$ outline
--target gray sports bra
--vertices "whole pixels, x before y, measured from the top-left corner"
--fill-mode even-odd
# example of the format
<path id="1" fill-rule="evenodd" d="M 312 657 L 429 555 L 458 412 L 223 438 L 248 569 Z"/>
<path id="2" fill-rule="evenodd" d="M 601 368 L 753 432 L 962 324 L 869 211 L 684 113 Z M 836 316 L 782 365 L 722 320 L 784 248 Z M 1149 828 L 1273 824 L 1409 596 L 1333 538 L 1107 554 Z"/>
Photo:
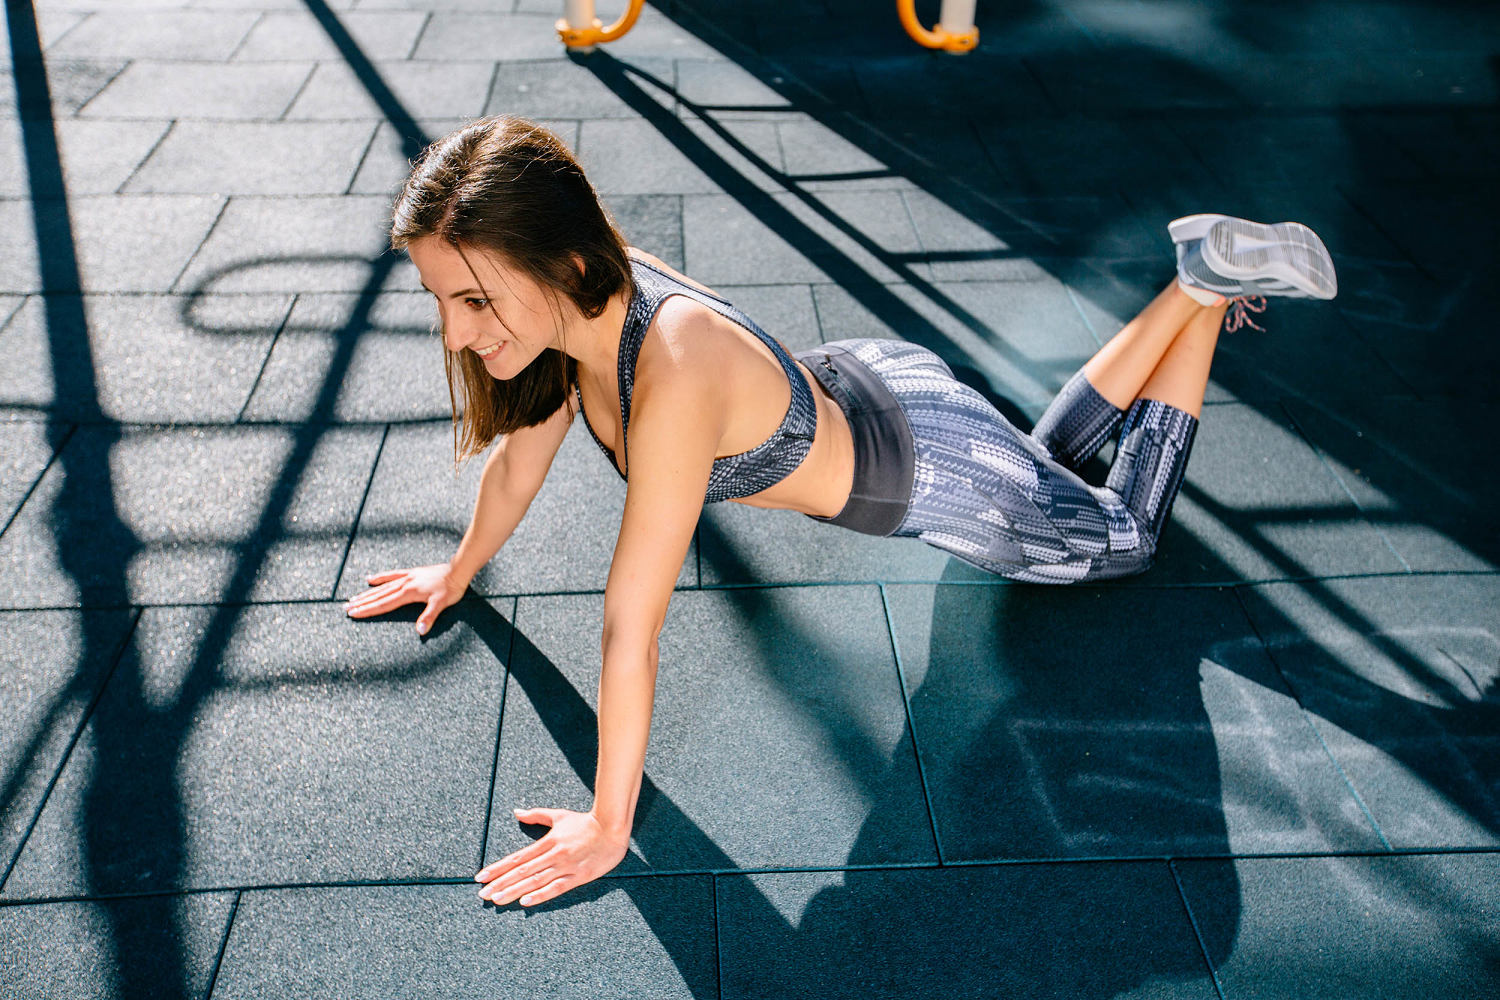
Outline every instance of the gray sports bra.
<path id="1" fill-rule="evenodd" d="M 627 309 L 618 360 L 618 374 L 621 411 L 621 446 L 629 463 L 627 433 L 636 364 L 645 333 L 666 297 L 683 294 L 705 305 L 748 330 L 770 348 L 790 380 L 791 400 L 780 426 L 760 445 L 735 455 L 714 459 L 705 498 L 706 504 L 755 494 L 783 480 L 801 464 L 811 447 L 816 429 L 816 402 L 794 359 L 771 337 L 743 313 L 724 300 L 708 294 L 633 256 L 630 264 L 636 289 Z M 623 479 L 614 453 L 598 438 L 583 411 L 582 396 L 575 378 L 574 389 L 586 428 Z"/>

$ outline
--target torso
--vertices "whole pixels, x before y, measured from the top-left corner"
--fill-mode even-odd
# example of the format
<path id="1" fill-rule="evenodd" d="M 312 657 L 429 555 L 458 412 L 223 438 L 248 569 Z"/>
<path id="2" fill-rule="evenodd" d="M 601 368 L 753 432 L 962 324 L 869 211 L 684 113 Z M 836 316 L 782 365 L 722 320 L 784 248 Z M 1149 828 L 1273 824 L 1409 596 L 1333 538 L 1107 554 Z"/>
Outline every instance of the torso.
<path id="1" fill-rule="evenodd" d="M 750 330 L 686 295 L 667 297 L 647 329 L 639 357 L 645 361 L 653 351 L 665 350 L 660 331 L 692 312 L 696 321 L 706 315 L 712 335 L 723 340 L 716 371 L 704 371 L 704 378 L 715 378 L 726 410 L 725 429 L 715 453 L 720 458 L 737 455 L 761 445 L 779 429 L 793 399 L 787 373 L 769 347 Z M 799 361 L 796 370 L 811 392 L 816 410 L 816 430 L 811 446 L 799 465 L 781 481 L 749 496 L 730 498 L 751 506 L 791 509 L 820 516 L 837 514 L 848 498 L 853 478 L 853 442 L 844 413 Z M 590 427 L 602 446 L 611 451 L 621 475 L 628 475 L 628 456 L 623 456 L 618 372 L 595 372 L 579 367 L 578 390 Z M 723 300 L 717 292 L 679 273 L 648 253 L 630 247 L 631 256 L 696 289 Z M 733 368 L 734 380 L 718 378 L 720 371 Z M 637 368 L 649 380 L 649 362 Z"/>

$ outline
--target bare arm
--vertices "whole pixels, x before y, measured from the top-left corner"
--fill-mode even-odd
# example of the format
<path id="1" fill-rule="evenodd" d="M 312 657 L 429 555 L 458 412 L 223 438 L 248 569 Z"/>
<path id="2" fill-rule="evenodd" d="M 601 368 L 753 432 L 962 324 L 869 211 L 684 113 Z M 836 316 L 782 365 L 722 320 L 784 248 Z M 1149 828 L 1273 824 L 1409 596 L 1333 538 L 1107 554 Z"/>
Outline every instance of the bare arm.
<path id="1" fill-rule="evenodd" d="M 486 459 L 471 521 L 450 563 L 452 578 L 465 588 L 482 567 L 494 557 L 519 524 L 541 487 L 571 423 L 572 414 L 567 402 L 543 423 L 515 431 L 500 440 Z"/>
<path id="2" fill-rule="evenodd" d="M 552 416 L 540 424 L 518 430 L 502 438 L 487 457 L 471 521 L 456 552 L 448 563 L 377 573 L 366 578 L 371 588 L 351 599 L 344 608 L 351 617 L 360 618 L 383 614 L 409 603 L 422 602 L 426 606 L 415 624 L 419 634 L 425 634 L 442 611 L 459 600 L 478 571 L 498 552 L 520 522 L 540 488 L 571 422 L 572 412 L 566 402 Z"/>
<path id="3" fill-rule="evenodd" d="M 653 707 L 659 636 L 675 584 L 699 518 L 717 445 L 722 435 L 723 401 L 713 398 L 712 357 L 685 358 L 659 357 L 653 379 L 638 378 L 628 433 L 628 482 L 624 513 L 606 588 L 598 710 L 599 742 L 593 806 L 587 814 L 558 809 L 517 810 L 518 820 L 552 826 L 548 835 L 480 871 L 475 879 L 487 883 L 479 895 L 501 905 L 519 898 L 524 906 L 542 902 L 609 872 L 625 857 L 641 783 Z M 639 372 L 647 369 L 644 350 Z"/>

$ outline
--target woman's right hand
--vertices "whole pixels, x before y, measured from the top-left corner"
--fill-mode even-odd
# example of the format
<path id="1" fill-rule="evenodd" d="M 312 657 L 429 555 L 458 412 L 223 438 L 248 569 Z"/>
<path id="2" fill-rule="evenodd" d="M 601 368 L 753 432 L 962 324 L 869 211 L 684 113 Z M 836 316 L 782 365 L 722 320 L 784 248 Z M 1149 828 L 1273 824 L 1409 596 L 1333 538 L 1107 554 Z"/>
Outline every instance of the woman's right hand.
<path id="1" fill-rule="evenodd" d="M 423 602 L 425 607 L 415 623 L 418 634 L 426 634 L 441 611 L 457 602 L 467 589 L 467 581 L 459 582 L 452 577 L 450 563 L 377 573 L 366 578 L 371 588 L 346 601 L 345 610 L 350 617 L 361 618 L 383 614 L 410 603 Z"/>

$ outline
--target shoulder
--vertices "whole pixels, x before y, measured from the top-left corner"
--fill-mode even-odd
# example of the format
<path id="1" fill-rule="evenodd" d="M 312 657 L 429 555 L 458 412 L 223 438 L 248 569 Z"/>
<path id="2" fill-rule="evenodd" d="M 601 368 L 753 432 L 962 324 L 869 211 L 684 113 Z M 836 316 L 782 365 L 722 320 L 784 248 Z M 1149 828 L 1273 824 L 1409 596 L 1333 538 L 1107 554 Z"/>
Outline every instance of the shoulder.
<path id="1" fill-rule="evenodd" d="M 637 362 L 636 376 L 637 384 L 670 382 L 709 386 L 724 365 L 732 337 L 726 337 L 721 325 L 726 321 L 712 310 L 688 297 L 679 295 L 668 298 L 659 309 L 643 342 Z"/>

